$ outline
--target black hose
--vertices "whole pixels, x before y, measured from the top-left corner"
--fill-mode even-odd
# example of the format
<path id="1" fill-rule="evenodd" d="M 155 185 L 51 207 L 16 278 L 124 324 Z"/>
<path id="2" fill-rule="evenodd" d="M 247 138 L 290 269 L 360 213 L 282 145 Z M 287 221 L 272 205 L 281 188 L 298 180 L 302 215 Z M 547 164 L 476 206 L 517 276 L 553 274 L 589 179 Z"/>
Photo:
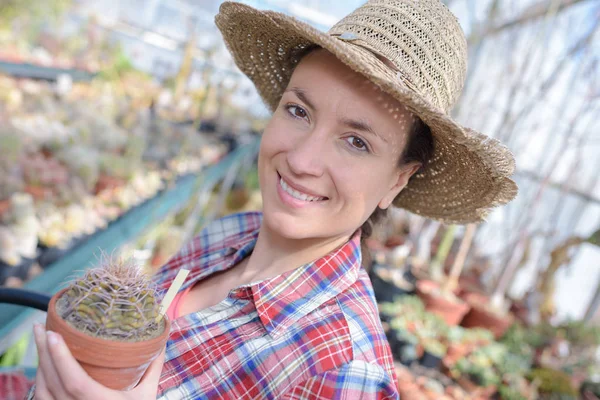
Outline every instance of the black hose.
<path id="1" fill-rule="evenodd" d="M 51 296 L 46 294 L 22 289 L 10 288 L 0 288 L 0 303 L 5 303 L 24 306 L 48 312 L 47 311 Z"/>

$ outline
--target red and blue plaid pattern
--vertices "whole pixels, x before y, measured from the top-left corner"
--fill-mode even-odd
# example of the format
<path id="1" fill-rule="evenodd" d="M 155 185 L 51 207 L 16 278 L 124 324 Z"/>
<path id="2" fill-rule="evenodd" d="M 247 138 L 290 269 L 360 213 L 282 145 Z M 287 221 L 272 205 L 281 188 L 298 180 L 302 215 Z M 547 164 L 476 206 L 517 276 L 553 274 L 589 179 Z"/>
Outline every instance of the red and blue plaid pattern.
<path id="1" fill-rule="evenodd" d="M 378 316 L 378 312 L 370 280 L 361 265 L 360 239 L 358 234 L 343 246 L 318 260 L 270 279 L 234 288 L 223 302 L 209 308 L 174 320 L 157 396 L 164 400 L 187 399 L 399 399 L 391 353 Z M 231 268 L 250 253 L 255 245 L 262 217 L 261 213 L 243 213 L 225 217 L 210 224 L 158 272 L 155 279 L 162 291 L 166 290 L 180 268 L 190 269 L 190 275 L 181 290 L 217 272 Z"/>

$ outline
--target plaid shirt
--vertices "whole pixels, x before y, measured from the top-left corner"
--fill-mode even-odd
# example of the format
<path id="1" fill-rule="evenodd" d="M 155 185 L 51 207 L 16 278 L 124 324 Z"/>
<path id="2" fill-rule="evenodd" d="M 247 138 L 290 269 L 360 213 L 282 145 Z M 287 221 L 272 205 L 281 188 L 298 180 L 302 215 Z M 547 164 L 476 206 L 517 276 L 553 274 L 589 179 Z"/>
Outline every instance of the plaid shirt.
<path id="1" fill-rule="evenodd" d="M 159 399 L 399 399 L 390 348 L 380 322 L 371 283 L 361 264 L 360 239 L 358 233 L 342 247 L 315 261 L 272 278 L 237 287 L 220 303 L 204 310 L 177 318 L 173 323 L 158 391 Z M 262 218 L 261 213 L 243 213 L 225 217 L 210 224 L 158 272 L 155 278 L 161 290 L 167 289 L 180 268 L 190 269 L 190 273 L 181 291 L 216 272 L 229 269 L 249 254 L 255 245 Z"/>

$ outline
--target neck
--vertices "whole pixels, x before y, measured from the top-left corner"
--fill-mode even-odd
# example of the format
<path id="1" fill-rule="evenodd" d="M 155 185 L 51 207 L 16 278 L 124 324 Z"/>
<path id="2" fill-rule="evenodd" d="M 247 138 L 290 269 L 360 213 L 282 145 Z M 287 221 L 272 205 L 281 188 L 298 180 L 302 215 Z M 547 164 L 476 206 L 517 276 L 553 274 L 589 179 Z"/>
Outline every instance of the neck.
<path id="1" fill-rule="evenodd" d="M 350 236 L 346 236 L 331 238 L 305 239 L 290 239 L 284 238 L 274 232 L 263 222 L 261 226 L 255 247 L 247 261 L 240 266 L 239 276 L 245 283 L 273 277 L 296 268 L 313 261 L 340 247 L 349 240 Z"/>

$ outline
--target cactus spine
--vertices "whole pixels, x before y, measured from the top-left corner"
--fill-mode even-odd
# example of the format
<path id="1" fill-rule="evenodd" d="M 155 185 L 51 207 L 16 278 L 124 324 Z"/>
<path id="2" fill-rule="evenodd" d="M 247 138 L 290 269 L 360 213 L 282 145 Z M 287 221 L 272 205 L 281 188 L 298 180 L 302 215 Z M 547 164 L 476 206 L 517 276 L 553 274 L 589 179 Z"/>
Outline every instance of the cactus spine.
<path id="1" fill-rule="evenodd" d="M 60 316 L 72 326 L 82 332 L 109 340 L 134 341 L 146 340 L 159 335 L 162 331 L 162 325 L 157 322 L 159 307 L 156 290 L 151 283 L 150 278 L 132 262 L 103 257 L 100 267 L 87 270 L 83 277 L 75 280 L 69 288 L 57 302 L 57 310 Z"/>

